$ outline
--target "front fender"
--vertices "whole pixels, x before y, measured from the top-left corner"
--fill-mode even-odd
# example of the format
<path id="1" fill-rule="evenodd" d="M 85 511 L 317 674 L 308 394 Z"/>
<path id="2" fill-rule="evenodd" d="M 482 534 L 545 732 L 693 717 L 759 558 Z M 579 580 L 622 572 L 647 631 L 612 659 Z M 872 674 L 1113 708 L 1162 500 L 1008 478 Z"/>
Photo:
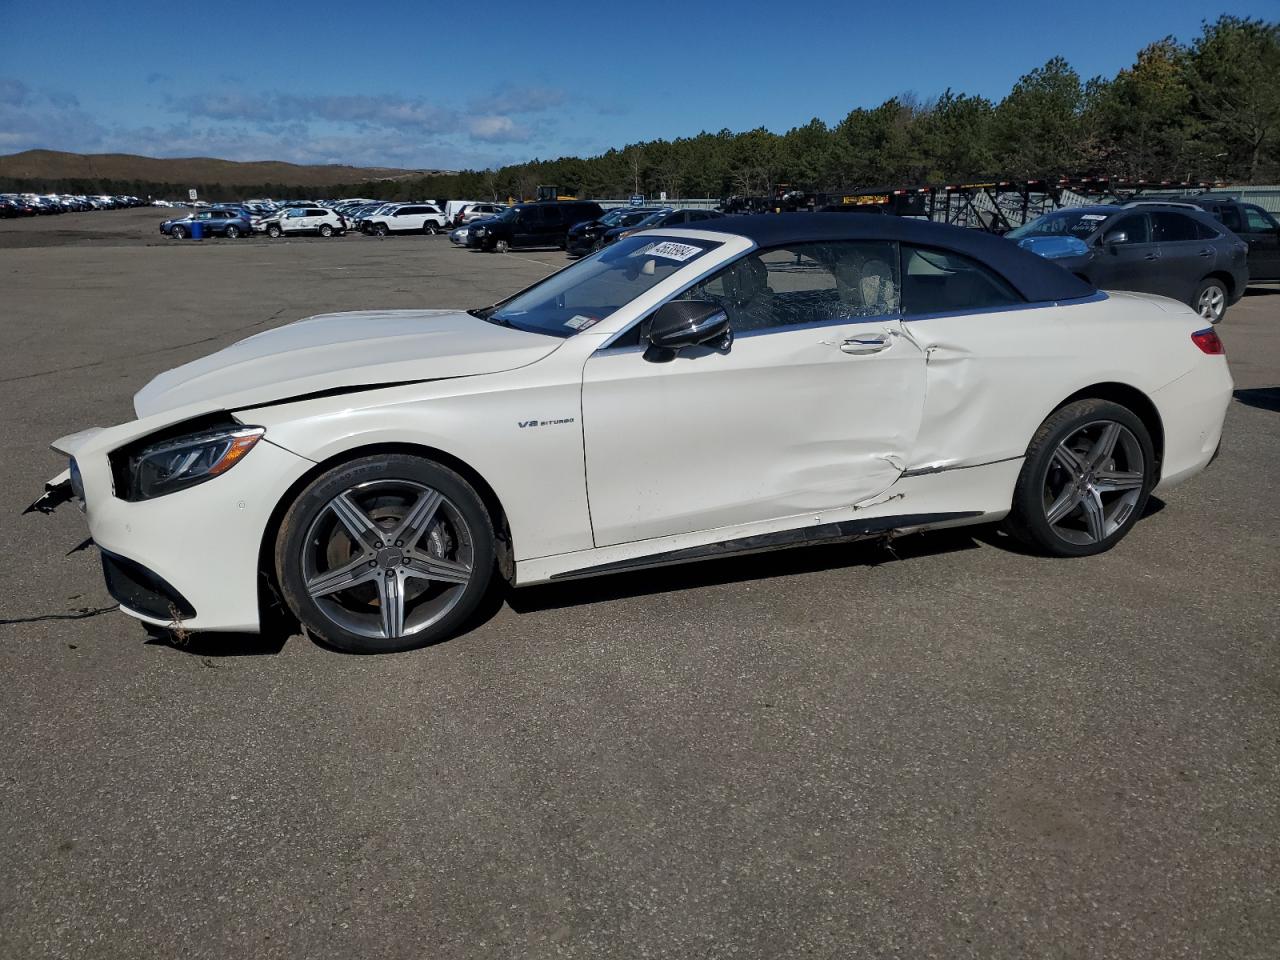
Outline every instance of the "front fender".
<path id="1" fill-rule="evenodd" d="M 479 377 L 454 380 L 379 390 L 377 399 L 361 394 L 319 399 L 256 409 L 249 416 L 266 428 L 270 442 L 318 464 L 348 459 L 359 450 L 408 446 L 442 453 L 465 464 L 490 486 L 504 507 L 519 561 L 593 546 L 587 501 L 579 387 L 575 383 L 531 385 L 523 388 L 461 393 L 462 385 Z"/>

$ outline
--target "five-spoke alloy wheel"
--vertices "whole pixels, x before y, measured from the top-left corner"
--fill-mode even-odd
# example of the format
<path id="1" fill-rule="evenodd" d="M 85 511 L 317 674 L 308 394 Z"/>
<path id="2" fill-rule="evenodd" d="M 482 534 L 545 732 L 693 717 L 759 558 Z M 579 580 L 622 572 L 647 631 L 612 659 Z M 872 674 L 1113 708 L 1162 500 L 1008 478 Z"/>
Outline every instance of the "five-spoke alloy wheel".
<path id="1" fill-rule="evenodd" d="M 420 646 L 446 637 L 474 611 L 489 586 L 495 562 L 493 527 L 483 502 L 465 480 L 445 467 L 425 460 L 397 454 L 354 461 L 325 473 L 301 493 L 283 520 L 276 548 L 276 571 L 287 603 L 307 629 L 335 647 L 356 652 L 387 652 Z"/>
<path id="2" fill-rule="evenodd" d="M 1141 515 L 1155 480 L 1155 458 L 1149 431 L 1135 413 L 1117 404 L 1098 399 L 1087 399 L 1068 404 L 1049 417 L 1034 436 L 1015 488 L 1013 508 L 1005 525 L 1008 531 L 1043 552 L 1061 556 L 1081 556 L 1104 552 L 1121 539 Z"/>
<path id="3" fill-rule="evenodd" d="M 1225 315 L 1228 297 L 1226 288 L 1222 282 L 1214 278 L 1208 278 L 1199 285 L 1193 302 L 1193 306 L 1201 317 L 1211 323 L 1215 324 L 1221 321 Z"/>

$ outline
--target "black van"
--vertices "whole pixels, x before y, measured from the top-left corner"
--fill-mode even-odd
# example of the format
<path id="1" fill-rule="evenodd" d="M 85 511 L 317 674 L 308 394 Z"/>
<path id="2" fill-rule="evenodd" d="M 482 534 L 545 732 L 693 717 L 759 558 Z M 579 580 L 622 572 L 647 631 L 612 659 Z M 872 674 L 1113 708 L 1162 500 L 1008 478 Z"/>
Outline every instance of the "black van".
<path id="1" fill-rule="evenodd" d="M 599 218 L 604 213 L 599 204 L 592 201 L 542 201 L 515 205 L 496 217 L 479 222 L 472 226 L 468 239 L 468 246 L 475 245 L 486 251 L 505 252 L 508 248 L 542 246 L 565 248 L 569 229 L 579 223 Z"/>

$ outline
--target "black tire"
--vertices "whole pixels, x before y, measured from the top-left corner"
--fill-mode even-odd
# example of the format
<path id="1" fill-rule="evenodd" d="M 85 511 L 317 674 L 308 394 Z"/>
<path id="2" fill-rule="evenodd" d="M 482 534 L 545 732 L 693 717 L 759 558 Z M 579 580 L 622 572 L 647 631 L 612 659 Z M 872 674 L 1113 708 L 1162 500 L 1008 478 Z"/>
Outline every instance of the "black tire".
<path id="1" fill-rule="evenodd" d="M 185 228 L 179 225 L 171 228 L 171 236 L 177 239 L 185 239 L 187 235 L 187 232 Z"/>
<path id="2" fill-rule="evenodd" d="M 509 240 L 500 239 L 494 242 L 493 250 L 501 254 L 505 254 L 509 252 L 510 246 Z"/>
<path id="3" fill-rule="evenodd" d="M 1082 557 L 1106 552 L 1125 536 L 1141 516 L 1157 478 L 1154 450 L 1150 434 L 1140 418 L 1125 406 L 1099 399 L 1083 399 L 1063 406 L 1048 417 L 1033 436 L 1014 490 L 1011 512 L 1004 522 L 1004 530 L 1038 552 L 1057 557 Z M 1070 475 L 1059 457 L 1059 446 L 1101 435 L 1104 424 L 1118 424 L 1118 452 L 1107 461 L 1089 464 L 1087 455 L 1081 457 L 1087 479 Z M 1078 505 L 1063 515 L 1058 527 L 1047 516 L 1063 495 L 1062 504 L 1070 502 L 1073 490 L 1079 492 Z M 1122 492 L 1101 489 L 1106 477 L 1126 476 L 1133 487 Z M 1097 529 L 1090 526 L 1087 506 L 1096 503 L 1102 521 Z M 1104 536 L 1094 536 L 1095 529 L 1105 531 Z M 1140 470 L 1140 481 L 1131 477 Z M 1110 518 L 1105 515 L 1108 508 L 1114 512 Z M 1126 429 L 1133 442 L 1123 436 Z"/>
<path id="4" fill-rule="evenodd" d="M 268 227 L 267 232 L 268 237 L 272 239 L 279 239 L 282 235 L 282 231 L 279 225 L 273 224 Z"/>
<path id="5" fill-rule="evenodd" d="M 321 237 L 328 238 L 333 235 L 333 228 L 328 224 L 322 224 L 319 229 L 319 234 Z"/>
<path id="6" fill-rule="evenodd" d="M 234 239 L 239 238 L 241 234 L 239 228 L 233 225 L 226 227 L 225 236 L 230 239 Z"/>
<path id="7" fill-rule="evenodd" d="M 376 236 L 385 237 L 390 233 L 388 226 L 384 223 L 378 223 L 373 228 L 373 232 Z"/>
<path id="8" fill-rule="evenodd" d="M 274 563 L 281 592 L 290 609 L 309 633 L 335 648 L 354 653 L 399 652 L 447 639 L 472 616 L 489 589 L 497 562 L 493 524 L 485 505 L 470 484 L 455 472 L 433 461 L 401 454 L 388 454 L 358 459 L 327 471 L 302 490 L 285 514 L 275 544 Z M 430 616 L 433 605 L 449 597 L 452 604 L 418 631 L 395 636 L 371 636 L 340 625 L 308 590 L 304 568 L 308 550 L 317 551 L 317 530 L 322 523 L 333 520 L 330 504 L 342 493 L 395 488 L 397 483 L 438 492 L 455 520 L 440 519 L 458 552 L 465 543 L 469 556 L 470 579 L 464 584 L 448 585 L 413 579 L 401 583 L 407 597 L 409 590 L 404 584 L 428 584 L 419 595 L 404 602 L 406 620 L 416 612 L 411 604 L 427 604 L 416 609 Z M 362 623 L 381 616 L 382 596 L 375 574 L 368 583 L 323 597 L 328 609 L 346 618 L 353 609 Z M 401 544 L 386 543 L 369 566 L 391 578 L 395 565 L 410 562 L 396 559 Z M 436 533 L 422 534 L 404 549 L 406 554 L 425 537 L 435 543 Z M 360 553 L 353 549 L 350 555 L 340 556 L 334 564 L 344 564 Z M 376 529 L 393 529 L 397 521 L 393 519 Z M 373 599 L 361 600 L 372 592 Z"/>
<path id="9" fill-rule="evenodd" d="M 433 221 L 429 221 L 424 225 L 423 230 L 424 234 L 429 235 L 436 235 L 439 231 L 438 225 Z"/>
<path id="10" fill-rule="evenodd" d="M 1217 324 L 1225 318 L 1229 301 L 1229 295 L 1225 282 L 1215 277 L 1207 277 L 1200 283 L 1189 305 L 1198 312 L 1202 318 L 1211 324 Z"/>

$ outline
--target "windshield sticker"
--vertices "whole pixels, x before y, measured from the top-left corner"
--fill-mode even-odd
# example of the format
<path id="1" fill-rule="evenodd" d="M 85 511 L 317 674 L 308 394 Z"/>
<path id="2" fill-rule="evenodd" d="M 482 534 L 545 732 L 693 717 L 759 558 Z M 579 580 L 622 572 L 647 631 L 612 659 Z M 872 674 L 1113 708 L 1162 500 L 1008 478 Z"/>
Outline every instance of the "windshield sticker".
<path id="1" fill-rule="evenodd" d="M 1104 214 L 1085 214 L 1081 215 L 1081 220 L 1098 221 L 1107 219 L 1108 215 Z"/>
<path id="2" fill-rule="evenodd" d="M 630 254 L 631 257 L 648 256 L 657 256 L 681 262 L 685 261 L 703 252 L 701 247 L 670 241 L 666 241 L 638 249 Z"/>
<path id="3" fill-rule="evenodd" d="M 584 315 L 575 315 L 565 322 L 565 326 L 580 331 L 588 328 L 599 322 L 599 318 L 592 317 Z"/>

